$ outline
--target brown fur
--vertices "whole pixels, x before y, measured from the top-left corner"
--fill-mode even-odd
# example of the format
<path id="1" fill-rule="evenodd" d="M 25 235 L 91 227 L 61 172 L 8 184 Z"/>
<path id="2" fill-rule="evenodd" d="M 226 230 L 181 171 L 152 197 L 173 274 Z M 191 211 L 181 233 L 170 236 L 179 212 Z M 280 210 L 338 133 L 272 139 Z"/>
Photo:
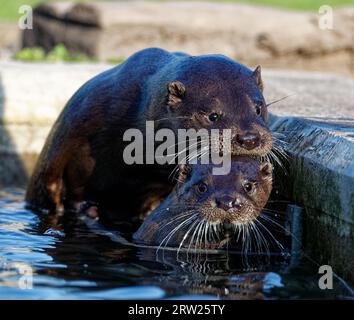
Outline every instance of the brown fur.
<path id="1" fill-rule="evenodd" d="M 222 55 L 192 56 L 180 53 L 170 53 L 161 49 L 151 48 L 136 53 L 123 64 L 100 74 L 83 85 L 68 102 L 52 129 L 48 137 L 28 186 L 26 198 L 29 206 L 34 209 L 43 209 L 54 212 L 80 207 L 78 203 L 90 201 L 109 207 L 115 208 L 117 215 L 122 215 L 124 210 L 128 216 L 137 216 L 141 211 L 141 204 L 145 202 L 147 194 L 156 193 L 160 197 L 166 197 L 173 188 L 173 183 L 168 179 L 171 167 L 158 165 L 125 165 L 122 155 L 126 144 L 121 140 L 126 129 L 136 128 L 144 132 L 146 120 L 154 120 L 157 124 L 155 129 L 168 128 L 175 130 L 182 128 L 232 129 L 233 135 L 232 151 L 234 155 L 266 155 L 272 147 L 271 135 L 265 124 L 267 117 L 267 108 L 261 91 L 262 87 L 259 67 L 253 72 L 244 66 Z M 246 148 L 238 142 L 245 135 L 251 133 L 259 136 L 259 141 L 253 146 Z M 208 115 L 214 112 L 220 113 L 220 120 L 214 123 L 208 120 Z M 257 115 L 255 109 L 260 107 L 261 112 Z"/>

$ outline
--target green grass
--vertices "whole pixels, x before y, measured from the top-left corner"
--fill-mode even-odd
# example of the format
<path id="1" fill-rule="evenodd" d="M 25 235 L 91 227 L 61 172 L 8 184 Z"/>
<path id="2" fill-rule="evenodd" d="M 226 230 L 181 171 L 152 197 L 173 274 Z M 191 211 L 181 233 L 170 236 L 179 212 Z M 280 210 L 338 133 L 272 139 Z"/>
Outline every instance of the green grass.
<path id="1" fill-rule="evenodd" d="M 15 21 L 22 15 L 18 12 L 20 6 L 25 5 L 29 5 L 33 7 L 34 7 L 38 4 L 44 2 L 51 2 L 47 0 L 0 0 L 0 20 Z M 75 0 L 72 2 L 83 2 L 83 0 Z"/>
<path id="2" fill-rule="evenodd" d="M 207 1 L 226 2 L 233 2 L 257 4 L 269 6 L 277 7 L 300 10 L 308 10 L 317 11 L 320 6 L 325 4 L 333 7 L 337 7 L 345 5 L 354 5 L 354 0 L 209 0 Z M 6 20 L 15 21 L 21 16 L 18 12 L 19 7 L 24 4 L 34 6 L 41 2 L 48 2 L 48 0 L 0 0 L 0 20 Z M 76 2 L 82 2 L 86 0 L 76 0 Z"/>
<path id="3" fill-rule="evenodd" d="M 36 5 L 42 1 L 38 0 L 0 0 L 0 19 L 3 20 L 7 20 L 14 21 L 18 19 L 18 18 L 22 15 L 18 13 L 18 10 L 21 5 L 29 5 L 34 7 Z"/>
<path id="4" fill-rule="evenodd" d="M 51 51 L 47 52 L 42 48 L 38 47 L 28 48 L 24 48 L 16 53 L 13 57 L 14 61 L 15 60 L 26 62 L 77 62 L 97 62 L 97 59 L 93 58 L 81 53 L 77 53 L 71 52 L 62 44 L 57 44 Z M 117 65 L 122 63 L 126 60 L 122 57 L 113 57 L 106 60 L 105 62 L 111 64 Z"/>
<path id="5" fill-rule="evenodd" d="M 44 49 L 39 47 L 29 48 L 25 48 L 16 53 L 14 57 L 15 60 L 31 62 L 56 62 L 60 61 L 65 62 L 96 62 L 96 59 L 91 58 L 81 53 L 73 53 L 68 50 L 63 44 L 57 44 L 50 52 L 46 53 Z"/>
<path id="6" fill-rule="evenodd" d="M 300 10 L 309 10 L 317 12 L 320 6 L 324 5 L 328 5 L 334 8 L 346 5 L 354 5 L 354 0 L 216 0 L 219 2 L 233 2 L 255 4 L 275 7 L 291 9 Z"/>

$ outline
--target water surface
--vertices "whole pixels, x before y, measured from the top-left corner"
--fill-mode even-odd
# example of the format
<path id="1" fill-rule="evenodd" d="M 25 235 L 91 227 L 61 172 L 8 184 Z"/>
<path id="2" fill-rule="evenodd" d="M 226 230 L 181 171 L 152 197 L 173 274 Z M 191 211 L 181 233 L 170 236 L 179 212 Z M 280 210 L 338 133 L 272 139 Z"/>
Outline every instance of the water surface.
<path id="1" fill-rule="evenodd" d="M 270 257 L 257 255 L 250 255 L 246 258 L 241 254 L 226 251 L 218 254 L 181 254 L 177 256 L 175 251 L 140 248 L 121 244 L 105 234 L 97 234 L 81 221 L 75 220 L 60 228 L 54 228 L 45 215 L 39 215 L 25 209 L 23 199 L 24 194 L 22 190 L 2 190 L 0 194 L 0 299 L 165 299 L 169 298 L 208 299 L 351 299 L 348 290 L 338 281 L 334 280 L 334 290 L 320 290 L 318 286 L 319 275 L 317 265 L 304 257 L 298 266 L 291 266 L 291 257 L 287 254 L 277 254 Z"/>

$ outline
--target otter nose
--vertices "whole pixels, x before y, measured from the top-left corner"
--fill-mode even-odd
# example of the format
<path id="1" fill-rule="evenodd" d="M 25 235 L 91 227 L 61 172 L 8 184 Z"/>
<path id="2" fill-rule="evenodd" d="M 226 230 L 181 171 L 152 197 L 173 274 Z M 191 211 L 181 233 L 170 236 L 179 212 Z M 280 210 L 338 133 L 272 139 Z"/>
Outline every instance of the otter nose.
<path id="1" fill-rule="evenodd" d="M 241 210 L 241 208 L 243 207 L 243 203 L 242 202 L 238 197 L 233 203 L 234 208 L 238 209 L 236 210 Z"/>
<path id="2" fill-rule="evenodd" d="M 234 199 L 230 197 L 226 196 L 222 196 L 215 199 L 215 200 L 217 207 L 218 207 L 226 211 L 233 207 L 233 203 Z"/>
<path id="3" fill-rule="evenodd" d="M 241 200 L 237 199 L 236 200 L 232 197 L 228 196 L 222 196 L 215 199 L 215 202 L 217 206 L 218 207 L 226 211 L 227 211 L 230 209 L 236 207 L 234 208 L 240 209 L 242 206 Z"/>
<path id="4" fill-rule="evenodd" d="M 236 142 L 242 147 L 248 150 L 251 150 L 260 145 L 260 138 L 259 134 L 254 133 L 250 132 L 246 132 L 245 134 L 237 134 L 236 137 Z"/>

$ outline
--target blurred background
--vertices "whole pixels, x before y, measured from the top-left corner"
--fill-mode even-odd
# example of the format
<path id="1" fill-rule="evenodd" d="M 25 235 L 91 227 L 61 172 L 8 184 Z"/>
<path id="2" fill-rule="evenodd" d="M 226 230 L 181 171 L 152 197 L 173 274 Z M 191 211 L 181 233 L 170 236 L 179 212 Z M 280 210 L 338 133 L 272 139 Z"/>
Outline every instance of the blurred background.
<path id="1" fill-rule="evenodd" d="M 0 58 L 27 61 L 105 62 L 117 64 L 136 51 L 146 47 L 157 46 L 172 50 L 185 51 L 192 54 L 222 53 L 249 65 L 261 64 L 266 67 L 317 70 L 353 75 L 354 71 L 354 0 L 272 0 L 184 1 L 80 1 L 0 0 Z M 18 24 L 21 19 L 32 23 L 32 29 L 21 30 Z M 31 21 L 22 18 L 28 13 L 23 5 L 33 7 L 33 17 Z"/>

